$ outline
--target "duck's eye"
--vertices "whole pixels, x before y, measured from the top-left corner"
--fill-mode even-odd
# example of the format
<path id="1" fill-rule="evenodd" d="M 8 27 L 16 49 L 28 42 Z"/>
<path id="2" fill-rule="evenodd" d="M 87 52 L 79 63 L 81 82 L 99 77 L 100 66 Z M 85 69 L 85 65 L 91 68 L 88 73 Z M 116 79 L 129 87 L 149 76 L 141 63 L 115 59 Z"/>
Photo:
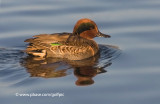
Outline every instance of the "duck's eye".
<path id="1" fill-rule="evenodd" d="M 84 23 L 80 24 L 76 31 L 74 31 L 78 34 L 79 34 L 87 30 L 95 29 L 95 26 L 91 23 L 87 22 L 89 23 Z"/>

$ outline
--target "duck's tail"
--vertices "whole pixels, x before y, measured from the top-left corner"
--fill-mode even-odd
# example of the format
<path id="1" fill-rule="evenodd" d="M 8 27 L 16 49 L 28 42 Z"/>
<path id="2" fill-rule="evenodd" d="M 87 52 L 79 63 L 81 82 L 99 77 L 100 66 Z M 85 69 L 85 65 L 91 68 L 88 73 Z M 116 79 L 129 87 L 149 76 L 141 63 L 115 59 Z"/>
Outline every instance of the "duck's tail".
<path id="1" fill-rule="evenodd" d="M 46 56 L 46 50 L 51 46 L 45 43 L 40 42 L 42 41 L 36 40 L 36 38 L 32 38 L 30 39 L 25 40 L 25 42 L 29 42 L 29 44 L 26 49 L 25 52 L 29 54 L 30 55 L 44 57 Z"/>

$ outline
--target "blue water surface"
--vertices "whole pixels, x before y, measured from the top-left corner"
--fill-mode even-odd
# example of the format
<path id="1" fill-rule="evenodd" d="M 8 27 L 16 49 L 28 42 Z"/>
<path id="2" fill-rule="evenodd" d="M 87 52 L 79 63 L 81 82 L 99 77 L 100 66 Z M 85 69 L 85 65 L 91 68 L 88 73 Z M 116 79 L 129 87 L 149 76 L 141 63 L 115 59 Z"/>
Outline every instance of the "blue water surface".
<path id="1" fill-rule="evenodd" d="M 0 3 L 0 79 L 0 102 L 3 104 L 12 104 L 10 103 L 19 104 L 67 104 L 160 104 L 160 54 L 160 1 L 158 0 L 1 0 Z M 26 47 L 24 40 L 38 34 L 46 33 L 50 34 L 60 32 L 73 32 L 74 23 L 81 18 L 90 18 L 96 22 L 101 32 L 112 35 L 110 39 L 99 38 L 95 38 L 95 41 L 100 44 L 101 56 L 95 63 L 95 65 L 84 67 L 84 63 L 80 66 L 74 65 L 77 64 L 70 61 L 68 65 L 64 62 L 53 62 L 53 60 L 45 60 L 33 59 L 27 56 L 23 51 Z M 86 73 L 89 76 L 85 77 L 91 84 L 84 86 L 75 83 L 78 81 L 83 80 L 85 76 L 79 76 L 78 72 Z M 56 96 L 55 97 L 47 95 L 45 96 L 28 96 L 27 94 L 33 95 L 34 94 L 58 94 L 65 95 L 60 97 Z M 86 72 L 85 68 L 92 69 Z M 24 94 L 24 96 L 20 96 L 20 94 Z"/>

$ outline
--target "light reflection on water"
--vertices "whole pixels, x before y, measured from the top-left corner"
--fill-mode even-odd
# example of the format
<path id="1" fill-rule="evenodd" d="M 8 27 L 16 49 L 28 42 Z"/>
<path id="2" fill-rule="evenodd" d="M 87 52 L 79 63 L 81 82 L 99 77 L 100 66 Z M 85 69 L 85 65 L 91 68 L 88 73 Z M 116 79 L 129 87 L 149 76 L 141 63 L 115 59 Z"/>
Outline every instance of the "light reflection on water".
<path id="1" fill-rule="evenodd" d="M 0 57 L 0 96 L 2 104 L 7 104 L 13 102 L 27 104 L 27 101 L 32 100 L 33 103 L 69 103 L 91 103 L 96 104 L 100 102 L 112 104 L 117 104 L 121 103 L 126 104 L 159 104 L 160 88 L 159 80 L 160 76 L 160 59 L 159 55 L 160 51 L 159 45 L 160 33 L 160 13 L 159 15 L 160 7 L 160 0 L 84 0 L 77 1 L 69 0 L 68 1 L 62 0 L 40 0 L 36 1 L 30 0 L 1 0 L 0 5 L 1 10 L 0 15 Z M 110 34 L 112 37 L 108 39 L 97 38 L 95 39 L 98 44 L 111 45 L 117 45 L 122 51 L 120 56 L 114 60 L 111 61 L 107 60 L 101 60 L 103 56 L 95 63 L 94 67 L 87 67 L 87 68 L 95 69 L 90 71 L 82 70 L 79 68 L 71 66 L 71 64 L 61 62 L 62 65 L 55 63 L 58 67 L 55 68 L 59 71 L 64 68 L 60 74 L 60 75 L 65 77 L 51 78 L 41 78 L 48 74 L 48 77 L 52 77 L 60 73 L 45 74 L 44 70 L 37 71 L 28 68 L 30 62 L 36 65 L 37 59 L 36 62 L 19 50 L 25 49 L 25 45 L 24 40 L 34 35 L 42 33 L 72 32 L 73 26 L 77 20 L 84 17 L 90 18 L 96 22 L 99 28 L 102 33 Z M 42 93 L 61 92 L 65 93 L 65 97 L 61 98 L 51 98 L 45 97 L 38 98 L 17 97 L 13 94 L 17 92 L 22 93 L 29 93 L 38 92 Z M 78 73 L 89 74 L 92 78 L 90 82 L 94 81 L 93 85 L 82 87 L 78 87 L 74 84 L 78 79 L 82 80 Z M 48 71 L 55 72 L 48 66 L 53 62 L 48 60 L 49 65 L 42 64 L 38 67 L 48 68 Z M 106 64 L 106 67 L 102 69 L 108 71 L 105 73 L 97 74 L 98 68 L 105 66 Z M 117 57 L 117 53 L 112 55 Z M 121 51 L 117 50 L 115 51 L 119 53 Z M 104 62 L 112 63 L 112 65 L 106 63 Z M 38 77 L 39 74 L 42 77 Z M 71 67 L 71 69 L 66 69 Z M 110 65 L 108 68 L 107 65 Z"/>

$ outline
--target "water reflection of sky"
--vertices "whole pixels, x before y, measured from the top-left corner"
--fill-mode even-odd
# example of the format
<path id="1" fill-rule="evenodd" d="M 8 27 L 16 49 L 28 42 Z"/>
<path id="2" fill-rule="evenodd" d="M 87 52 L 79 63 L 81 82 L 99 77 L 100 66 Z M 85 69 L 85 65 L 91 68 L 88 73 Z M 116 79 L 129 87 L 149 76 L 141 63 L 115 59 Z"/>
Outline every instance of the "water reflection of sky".
<path id="1" fill-rule="evenodd" d="M 5 49 L 24 49 L 25 45 L 24 40 L 34 35 L 43 33 L 71 32 L 76 21 L 80 18 L 85 17 L 93 19 L 97 24 L 101 32 L 112 35 L 110 39 L 95 38 L 96 42 L 100 44 L 111 45 L 117 46 L 122 50 L 120 56 L 116 59 L 112 61 L 112 65 L 106 68 L 107 72 L 95 76 L 93 79 L 95 83 L 88 87 L 78 87 L 73 83 L 77 80 L 73 73 L 65 77 L 45 79 L 38 77 L 29 77 L 30 75 L 19 63 L 19 58 L 24 55 L 22 53 L 16 54 L 16 51 L 7 51 L 6 59 L 1 52 L 0 60 L 0 96 L 2 104 L 6 104 L 14 102 L 27 104 L 27 101 L 38 103 L 71 103 L 91 103 L 95 104 L 100 102 L 114 104 L 120 103 L 127 104 L 159 104 L 160 88 L 159 80 L 160 72 L 160 59 L 159 55 L 160 51 L 159 45 L 160 33 L 160 16 L 159 12 L 160 10 L 160 1 L 156 0 L 85 0 L 75 1 L 71 0 L 67 1 L 63 0 L 55 1 L 57 0 L 40 0 L 36 1 L 28 0 L 1 0 L 0 5 L 1 10 L 0 15 L 0 52 Z M 22 93 L 30 93 L 37 92 L 41 93 L 46 92 L 60 92 L 65 93 L 65 97 L 61 98 L 37 97 L 32 98 L 22 97 L 17 97 L 13 94 L 17 92 Z M 12 58 L 16 61 L 11 61 Z M 8 52 L 13 53 L 12 55 Z"/>

